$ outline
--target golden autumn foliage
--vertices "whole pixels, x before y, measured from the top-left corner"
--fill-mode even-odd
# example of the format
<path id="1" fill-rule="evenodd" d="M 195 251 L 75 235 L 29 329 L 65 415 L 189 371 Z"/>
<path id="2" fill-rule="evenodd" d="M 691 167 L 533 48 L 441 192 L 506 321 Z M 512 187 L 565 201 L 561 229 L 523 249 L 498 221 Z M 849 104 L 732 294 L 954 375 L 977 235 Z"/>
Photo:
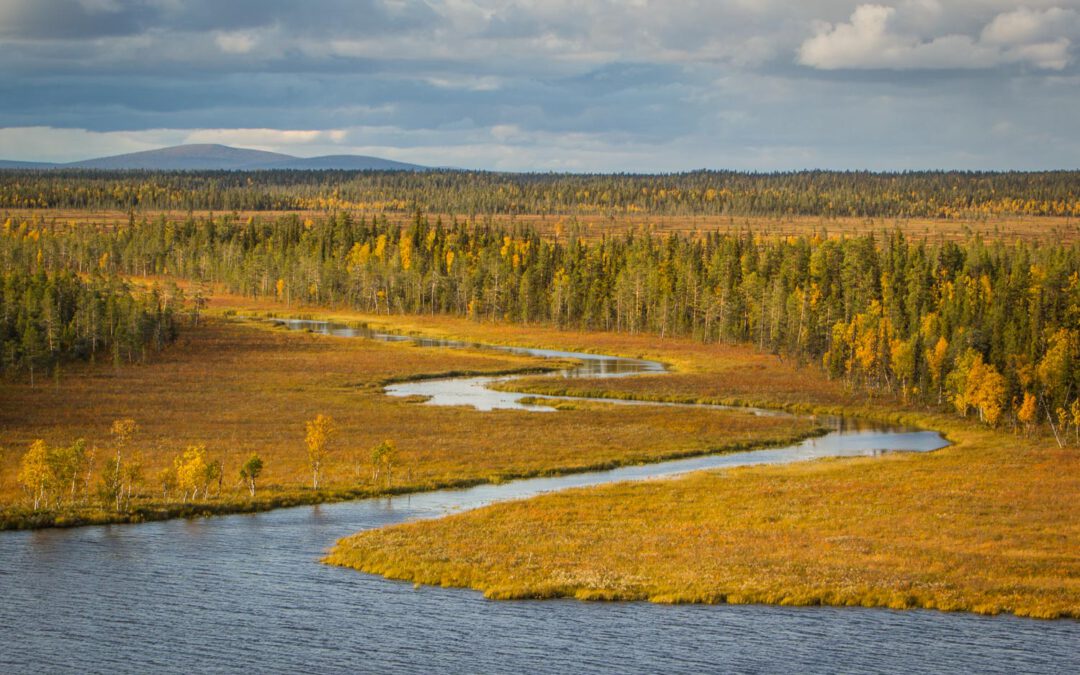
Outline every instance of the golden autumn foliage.
<path id="1" fill-rule="evenodd" d="M 982 354 L 970 348 L 960 356 L 954 369 L 946 379 L 946 386 L 950 391 L 950 398 L 957 411 L 966 416 L 969 409 L 973 408 L 977 410 L 980 420 L 994 427 L 999 421 L 1005 405 L 1006 382 L 1003 376 L 991 365 L 984 363 Z"/>
<path id="2" fill-rule="evenodd" d="M 46 443 L 42 439 L 37 439 L 31 443 L 29 449 L 23 457 L 19 468 L 18 481 L 31 496 L 35 512 L 45 499 L 50 476 L 48 461 L 48 451 Z"/>
<path id="3" fill-rule="evenodd" d="M 206 459 L 206 445 L 192 445 L 187 448 L 182 456 L 175 458 L 175 469 L 177 486 L 181 492 L 183 501 L 194 500 L 198 499 L 200 492 L 205 495 L 208 479 L 208 465 Z"/>
<path id="4" fill-rule="evenodd" d="M 88 476 L 84 474 L 92 461 L 93 450 L 88 454 L 85 439 L 79 439 L 67 446 L 49 447 L 43 439 L 35 439 L 21 458 L 17 480 L 29 498 L 32 510 L 36 512 L 40 508 L 72 507 L 80 497 L 85 501 Z M 79 486 L 83 488 L 80 495 Z"/>
<path id="5" fill-rule="evenodd" d="M 1023 400 L 1018 410 L 1017 417 L 1018 421 L 1028 429 L 1037 419 L 1038 414 L 1035 396 L 1029 392 L 1024 392 Z"/>
<path id="6" fill-rule="evenodd" d="M 179 344 L 145 365 L 117 370 L 106 364 L 70 369 L 58 388 L 9 383 L 0 386 L 0 425 L 7 431 L 0 439 L 0 525 L 47 524 L 60 516 L 67 522 L 158 518 L 173 514 L 263 509 L 275 505 L 360 497 L 383 492 L 421 490 L 603 468 L 723 450 L 791 442 L 817 432 L 814 422 L 759 418 L 736 412 L 688 411 L 673 418 L 665 408 L 619 409 L 611 405 L 547 415 L 510 411 L 480 413 L 471 409 L 432 407 L 380 394 L 383 383 L 412 377 L 531 370 L 542 364 L 533 359 L 476 351 L 433 349 L 284 331 L 261 322 L 230 322 L 212 317 L 197 329 L 186 330 Z M 80 436 L 105 451 L 93 467 L 93 482 L 115 473 L 108 419 L 138 419 L 139 432 L 124 449 L 122 466 L 141 453 L 141 479 L 135 482 L 129 512 L 115 513 L 115 496 L 123 489 L 123 508 L 131 481 L 120 472 L 109 513 L 99 513 L 96 499 L 53 511 L 31 520 L 20 509 L 32 506 L 18 479 L 19 462 L 33 438 L 61 448 Z M 312 470 L 304 441 L 305 424 L 320 414 L 331 417 L 339 430 L 320 469 L 318 491 L 312 490 Z M 203 461 L 216 477 L 179 488 L 176 461 L 190 446 L 206 446 Z M 395 440 L 397 458 L 376 477 L 370 449 L 389 437 Z M 255 497 L 239 475 L 243 462 L 254 451 L 264 461 Z M 217 296 L 211 313 L 237 307 L 245 315 L 258 308 L 234 304 L 240 299 Z M 441 320 L 429 319 L 437 331 Z"/>
<path id="7" fill-rule="evenodd" d="M 320 472 L 327 459 L 329 451 L 329 442 L 336 429 L 332 418 L 321 413 L 309 421 L 305 422 L 305 442 L 308 459 L 313 475 L 313 489 L 318 489 Z"/>
<path id="8" fill-rule="evenodd" d="M 110 427 L 110 432 L 114 439 L 116 446 L 121 449 L 127 446 L 139 429 L 137 422 L 133 419 L 129 418 L 115 420 Z"/>

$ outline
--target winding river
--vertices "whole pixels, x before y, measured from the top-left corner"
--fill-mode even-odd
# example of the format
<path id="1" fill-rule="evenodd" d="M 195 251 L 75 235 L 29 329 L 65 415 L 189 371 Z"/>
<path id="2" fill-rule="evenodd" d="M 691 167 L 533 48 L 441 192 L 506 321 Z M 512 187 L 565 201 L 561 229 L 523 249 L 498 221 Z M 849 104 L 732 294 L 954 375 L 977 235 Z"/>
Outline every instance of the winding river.
<path id="1" fill-rule="evenodd" d="M 205 519 L 0 534 L 0 672 L 388 672 L 758 672 L 1080 672 L 1080 622 L 1032 620 L 922 611 L 813 607 L 654 605 L 646 603 L 588 603 L 569 600 L 493 602 L 472 591 L 412 586 L 317 563 L 324 550 L 342 535 L 569 487 L 669 475 L 697 469 L 901 450 L 926 452 L 945 445 L 938 433 L 830 420 L 832 433 L 786 448 L 705 457 L 599 472 L 402 496 Z M 483 410 L 502 408 L 550 409 L 521 404 L 522 395 L 486 389 L 493 378 L 463 378 L 394 384 L 387 394 L 430 396 L 429 405 L 468 404 Z M 609 377 L 664 370 L 656 362 L 542 350 L 498 348 L 537 356 L 580 360 L 565 376 Z M 405 339 L 321 323 L 290 322 L 288 327 L 391 340 Z M 466 345 L 418 339 L 420 346 L 449 348 Z"/>

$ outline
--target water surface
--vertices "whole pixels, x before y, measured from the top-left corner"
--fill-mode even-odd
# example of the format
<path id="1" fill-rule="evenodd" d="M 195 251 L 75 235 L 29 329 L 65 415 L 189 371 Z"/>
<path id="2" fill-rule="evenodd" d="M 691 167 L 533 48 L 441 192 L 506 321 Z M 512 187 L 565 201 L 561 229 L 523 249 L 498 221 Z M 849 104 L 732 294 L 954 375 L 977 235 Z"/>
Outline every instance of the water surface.
<path id="1" fill-rule="evenodd" d="M 492 602 L 469 590 L 420 588 L 316 562 L 338 538 L 359 531 L 570 487 L 618 480 L 654 478 L 695 469 L 899 450 L 928 451 L 944 445 L 937 433 L 828 420 L 834 433 L 786 448 L 699 458 L 599 472 L 405 496 L 195 520 L 0 534 L 0 672 L 406 672 L 429 673 L 609 672 L 632 673 L 681 672 L 1080 672 L 1080 622 L 877 609 L 748 606 L 672 606 L 643 603 L 586 603 L 569 600 Z M 595 367 L 621 369 L 663 367 L 611 362 Z M 557 353 L 587 363 L 611 357 Z M 516 404 L 516 399 L 483 399 L 483 405 Z M 325 332 L 356 330 L 326 325 Z"/>

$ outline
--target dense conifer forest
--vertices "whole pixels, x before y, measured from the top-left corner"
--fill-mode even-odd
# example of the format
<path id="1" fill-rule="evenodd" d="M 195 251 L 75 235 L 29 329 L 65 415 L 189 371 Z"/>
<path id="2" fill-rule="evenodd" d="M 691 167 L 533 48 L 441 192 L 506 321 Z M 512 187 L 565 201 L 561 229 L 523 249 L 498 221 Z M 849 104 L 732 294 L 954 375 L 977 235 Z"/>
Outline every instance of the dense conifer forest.
<path id="1" fill-rule="evenodd" d="M 572 235 L 546 240 L 529 227 L 491 227 L 417 216 L 407 227 L 341 213 L 318 219 L 205 217 L 175 223 L 159 217 L 119 227 L 6 223 L 0 255 L 5 270 L 19 270 L 4 289 L 5 345 L 20 345 L 28 331 L 51 331 L 42 316 L 54 297 L 87 298 L 107 320 L 114 350 L 121 325 L 140 345 L 159 341 L 171 325 L 161 293 L 140 301 L 117 288 L 116 275 L 173 276 L 224 284 L 235 293 L 275 298 L 288 307 L 306 304 L 347 306 L 375 313 L 445 313 L 483 319 L 613 331 L 693 336 L 705 342 L 741 342 L 826 369 L 830 375 L 873 390 L 895 392 L 908 400 L 952 404 L 960 414 L 974 414 L 989 424 L 1049 422 L 1057 428 L 1077 427 L 1080 354 L 1080 252 L 1076 245 L 910 240 L 898 231 L 844 238 L 809 236 L 778 239 L 718 233 L 699 237 L 629 233 L 586 242 Z M 69 301 L 61 320 L 85 351 L 87 330 L 77 318 L 87 301 Z M 123 319 L 109 314 L 106 307 L 125 297 Z M 47 291 L 60 280 L 75 290 Z M 6 357 L 6 363 L 26 363 L 26 355 Z M 26 354 L 8 346 L 4 354 Z M 126 354 L 138 350 L 123 341 Z"/>
<path id="2" fill-rule="evenodd" d="M 0 171 L 0 208 L 81 208 L 203 210 L 366 210 L 375 212 L 416 211 L 472 216 L 486 214 L 540 214 L 797 215 L 877 217 L 986 217 L 998 215 L 1080 215 L 1080 173 L 1067 171 L 1037 172 L 916 172 L 894 173 L 814 171 L 758 174 L 723 171 L 704 171 L 667 175 L 597 174 L 519 174 L 440 170 L 421 172 L 389 171 L 127 172 L 72 170 L 32 171 Z"/>
<path id="3" fill-rule="evenodd" d="M 99 273 L 79 276 L 59 265 L 50 268 L 38 263 L 12 263 L 5 245 L 0 282 L 0 373 L 8 376 L 25 372 L 32 382 L 43 374 L 59 375 L 59 369 L 65 361 L 107 358 L 116 363 L 141 360 L 151 351 L 160 349 L 177 337 L 177 325 L 174 308 L 160 291 L 138 292 L 116 275 Z M 178 292 L 171 298 L 174 304 L 183 300 Z"/>

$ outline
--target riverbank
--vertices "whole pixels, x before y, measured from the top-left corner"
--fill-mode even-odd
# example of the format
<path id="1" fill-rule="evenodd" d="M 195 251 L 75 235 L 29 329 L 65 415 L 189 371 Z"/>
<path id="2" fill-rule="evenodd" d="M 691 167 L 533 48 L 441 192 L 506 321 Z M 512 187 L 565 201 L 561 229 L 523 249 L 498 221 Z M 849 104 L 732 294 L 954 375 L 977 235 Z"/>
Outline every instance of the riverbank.
<path id="1" fill-rule="evenodd" d="M 56 385 L 34 388 L 9 382 L 0 388 L 0 457 L 0 530 L 156 520 L 265 510 L 282 507 L 502 482 L 519 478 L 559 475 L 722 452 L 783 445 L 823 432 L 814 421 L 760 418 L 740 411 L 689 410 L 675 418 L 662 406 L 634 408 L 599 403 L 580 410 L 541 415 L 505 410 L 490 412 L 420 405 L 422 399 L 388 397 L 381 390 L 389 383 L 476 374 L 525 373 L 558 366 L 561 362 L 466 349 L 421 348 L 407 344 L 325 336 L 226 318 L 224 313 L 185 333 L 180 344 L 149 363 L 117 369 L 101 365 L 72 370 Z M 81 437 L 97 448 L 95 476 L 77 491 L 78 508 L 31 511 L 17 483 L 18 462 L 33 438 L 61 447 Z M 142 427 L 130 450 L 142 467 L 133 507 L 120 513 L 98 505 L 94 490 L 103 467 L 112 453 L 107 429 L 113 419 L 133 417 Z M 222 461 L 223 476 L 208 499 L 185 503 L 163 475 L 186 446 L 206 443 L 208 459 Z M 339 430 L 323 470 L 323 489 L 312 491 L 304 441 L 304 421 L 321 413 L 334 417 Z M 370 448 L 389 438 L 400 448 L 392 483 L 374 475 Z M 266 462 L 256 499 L 238 481 L 238 466 L 253 451 Z"/>
<path id="2" fill-rule="evenodd" d="M 812 427 L 801 433 L 749 441 L 735 441 L 722 446 L 652 455 L 646 460 L 621 458 L 592 464 L 581 464 L 570 467 L 553 467 L 527 472 L 505 472 L 497 475 L 422 483 L 411 482 L 391 487 L 365 487 L 330 489 L 303 489 L 285 490 L 270 488 L 267 495 L 259 498 L 235 497 L 218 501 L 198 501 L 190 503 L 150 503 L 119 513 L 97 508 L 49 511 L 10 507 L 0 512 L 0 531 L 75 527 L 112 524 L 134 524 L 182 518 L 201 518 L 234 514 L 263 512 L 277 509 L 448 490 L 455 490 L 527 479 L 555 477 L 614 470 L 623 467 L 656 464 L 684 459 L 785 447 L 828 433 L 826 428 Z M 597 404 L 581 406 L 595 411 Z M 561 410 L 582 409 L 560 405 Z"/>
<path id="3" fill-rule="evenodd" d="M 487 507 L 469 513 L 361 533 L 340 541 L 325 561 L 404 581 L 475 589 L 494 599 L 570 597 L 585 600 L 643 600 L 666 603 L 754 603 L 919 608 L 1047 618 L 1080 617 L 1080 521 L 1076 499 L 1080 492 L 1080 452 L 1032 443 L 1005 443 L 998 433 L 953 430 L 957 445 L 928 455 L 910 454 L 698 473 L 677 479 L 586 488 Z"/>
<path id="4" fill-rule="evenodd" d="M 1080 525 L 1080 450 L 1057 447 L 1048 435 L 1027 436 L 985 427 L 938 411 L 914 409 L 888 397 L 868 398 L 805 369 L 737 347 L 607 335 L 598 338 L 611 353 L 668 360 L 680 366 L 675 374 L 608 380 L 518 380 L 506 387 L 539 395 L 596 396 L 640 401 L 756 405 L 805 412 L 853 415 L 877 421 L 938 429 L 957 445 L 933 454 L 815 462 L 806 466 L 744 469 L 647 484 L 600 487 L 488 507 L 472 513 L 363 533 L 339 542 L 326 562 L 416 583 L 474 588 L 493 598 L 550 597 L 696 602 L 855 605 L 1014 614 L 1041 618 L 1080 617 Z M 434 333 L 468 340 L 485 330 L 505 342 L 580 349 L 587 335 L 503 326 L 479 326 L 446 318 L 434 324 Z"/>

